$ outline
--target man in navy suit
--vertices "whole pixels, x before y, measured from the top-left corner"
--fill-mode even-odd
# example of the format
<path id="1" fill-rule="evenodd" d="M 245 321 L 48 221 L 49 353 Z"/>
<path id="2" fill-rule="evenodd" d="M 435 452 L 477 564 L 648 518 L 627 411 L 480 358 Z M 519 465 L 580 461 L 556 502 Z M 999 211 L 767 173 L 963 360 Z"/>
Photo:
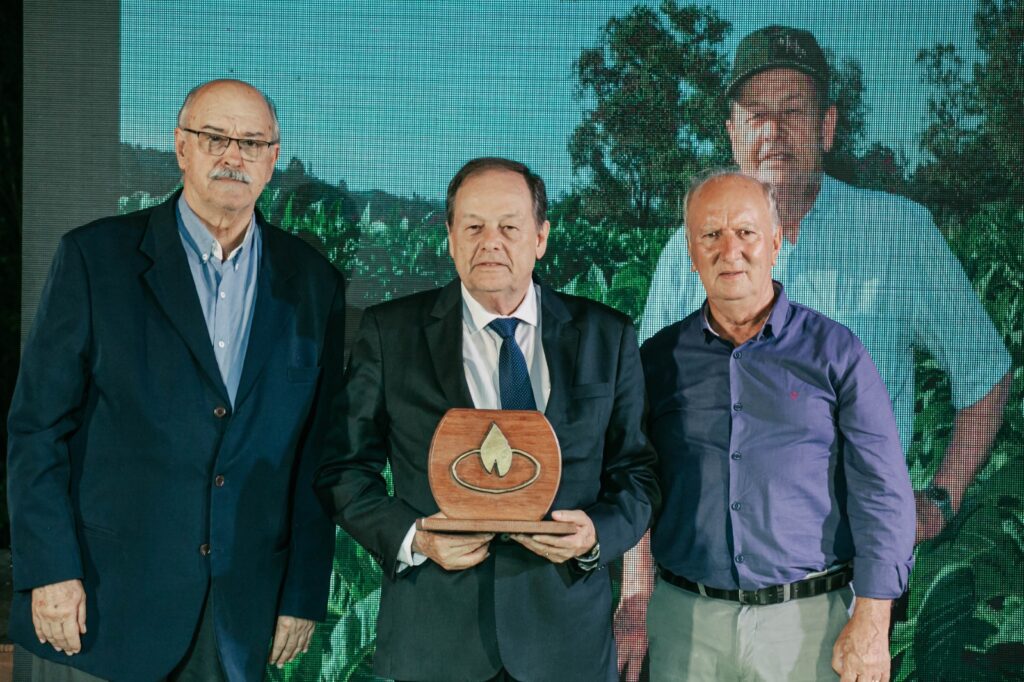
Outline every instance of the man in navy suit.
<path id="1" fill-rule="evenodd" d="M 325 615 L 334 531 L 312 493 L 311 482 L 323 406 L 341 389 L 344 298 L 342 277 L 308 245 L 266 223 L 254 207 L 280 153 L 275 108 L 261 92 L 241 81 L 219 80 L 196 87 L 184 101 L 175 132 L 175 148 L 184 189 L 163 204 L 130 215 L 102 219 L 68 233 L 61 241 L 24 353 L 9 420 L 8 482 L 15 589 L 10 637 L 32 653 L 33 679 L 260 680 L 267 662 L 283 665 L 307 647 L 314 623 Z"/>
<path id="2" fill-rule="evenodd" d="M 449 249 L 459 276 L 450 285 L 367 309 L 353 350 L 346 381 L 346 417 L 327 442 L 315 485 L 336 519 L 381 565 L 384 571 L 374 672 L 400 680 L 547 680 L 591 682 L 616 679 L 610 579 L 605 567 L 641 538 L 659 498 L 653 472 L 655 456 L 643 432 L 644 392 L 637 342 L 628 318 L 596 302 L 555 292 L 532 278 L 535 262 L 546 253 L 549 227 L 543 181 L 522 164 L 499 158 L 469 161 L 450 183 L 447 196 Z M 452 407 L 540 409 L 552 424 L 560 445 L 563 469 L 551 516 L 576 526 L 571 535 L 448 534 L 415 530 L 415 519 L 439 512 L 427 481 L 427 456 L 433 432 L 444 413 Z M 389 495 L 382 471 L 390 463 L 395 495 Z"/>

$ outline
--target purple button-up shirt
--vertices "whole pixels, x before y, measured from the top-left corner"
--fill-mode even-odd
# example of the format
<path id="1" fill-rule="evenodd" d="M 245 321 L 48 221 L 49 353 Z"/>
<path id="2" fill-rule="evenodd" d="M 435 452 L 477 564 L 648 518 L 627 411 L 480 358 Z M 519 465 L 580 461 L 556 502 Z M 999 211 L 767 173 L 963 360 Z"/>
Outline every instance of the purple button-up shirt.
<path id="1" fill-rule="evenodd" d="M 842 562 L 853 560 L 855 592 L 866 597 L 895 598 L 905 590 L 911 565 L 915 525 L 914 500 L 889 397 L 870 356 L 857 337 L 845 327 L 812 310 L 788 300 L 780 284 L 776 283 L 776 302 L 764 327 L 756 337 L 737 347 L 716 335 L 706 322 L 706 306 L 652 337 L 641 350 L 650 405 L 648 430 L 658 453 L 664 506 L 652 534 L 652 550 L 657 563 L 673 573 L 716 588 L 749 590 L 793 582 Z"/>

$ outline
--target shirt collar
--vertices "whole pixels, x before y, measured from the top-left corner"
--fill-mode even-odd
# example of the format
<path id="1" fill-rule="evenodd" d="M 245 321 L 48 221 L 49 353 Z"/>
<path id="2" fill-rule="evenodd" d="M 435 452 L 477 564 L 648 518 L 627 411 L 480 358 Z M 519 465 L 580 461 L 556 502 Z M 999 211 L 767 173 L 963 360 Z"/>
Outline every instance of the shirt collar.
<path id="1" fill-rule="evenodd" d="M 243 242 L 229 254 L 227 259 L 223 259 L 223 248 L 204 225 L 199 217 L 191 208 L 182 194 L 179 198 L 177 204 L 178 213 L 186 242 L 204 264 L 213 258 L 217 261 L 237 259 L 245 250 L 251 246 L 255 224 L 255 212 L 251 218 Z"/>
<path id="2" fill-rule="evenodd" d="M 818 193 L 810 210 L 801 222 L 801 232 L 803 232 L 807 224 L 811 223 L 820 208 L 834 205 L 835 199 L 831 196 L 837 191 L 837 181 L 826 174 L 822 172 Z"/>
<path id="3" fill-rule="evenodd" d="M 786 295 L 782 284 L 776 280 L 772 280 L 775 297 L 772 310 L 755 339 L 760 340 L 774 336 L 778 336 L 782 331 L 789 317 L 790 304 Z M 700 315 L 701 326 L 705 333 L 705 339 L 710 340 L 711 336 L 721 338 L 710 324 L 708 316 L 709 306 L 706 298 Z"/>
<path id="4" fill-rule="evenodd" d="M 489 312 L 471 295 L 464 284 L 460 284 L 463 303 L 463 319 L 468 324 L 470 333 L 474 334 L 486 328 L 492 320 L 503 317 L 513 317 L 536 328 L 538 320 L 537 295 L 536 285 L 532 282 L 522 302 L 512 314 L 504 316 Z"/>

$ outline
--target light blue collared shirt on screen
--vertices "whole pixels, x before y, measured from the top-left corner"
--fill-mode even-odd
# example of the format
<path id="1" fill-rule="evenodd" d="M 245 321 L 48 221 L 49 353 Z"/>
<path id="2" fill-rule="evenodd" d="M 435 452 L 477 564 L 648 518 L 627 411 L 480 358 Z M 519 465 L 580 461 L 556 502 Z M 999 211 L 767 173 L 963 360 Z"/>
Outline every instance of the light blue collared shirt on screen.
<path id="1" fill-rule="evenodd" d="M 260 233 L 255 224 L 255 215 L 251 220 L 242 244 L 225 258 L 221 246 L 190 207 L 183 196 L 177 202 L 178 227 L 222 379 L 233 406 L 239 384 L 250 333 L 255 302 L 261 247 Z"/>

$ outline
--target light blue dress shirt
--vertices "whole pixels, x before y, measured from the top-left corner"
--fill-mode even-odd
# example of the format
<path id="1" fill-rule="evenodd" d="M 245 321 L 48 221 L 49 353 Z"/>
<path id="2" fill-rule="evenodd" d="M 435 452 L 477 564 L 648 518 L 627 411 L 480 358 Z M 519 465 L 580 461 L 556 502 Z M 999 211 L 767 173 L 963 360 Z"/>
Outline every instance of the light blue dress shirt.
<path id="1" fill-rule="evenodd" d="M 177 214 L 179 231 L 222 379 L 233 406 L 241 376 L 254 313 L 261 248 L 261 237 L 253 216 L 241 245 L 225 258 L 221 246 L 190 207 L 182 196 L 177 203 Z"/>

